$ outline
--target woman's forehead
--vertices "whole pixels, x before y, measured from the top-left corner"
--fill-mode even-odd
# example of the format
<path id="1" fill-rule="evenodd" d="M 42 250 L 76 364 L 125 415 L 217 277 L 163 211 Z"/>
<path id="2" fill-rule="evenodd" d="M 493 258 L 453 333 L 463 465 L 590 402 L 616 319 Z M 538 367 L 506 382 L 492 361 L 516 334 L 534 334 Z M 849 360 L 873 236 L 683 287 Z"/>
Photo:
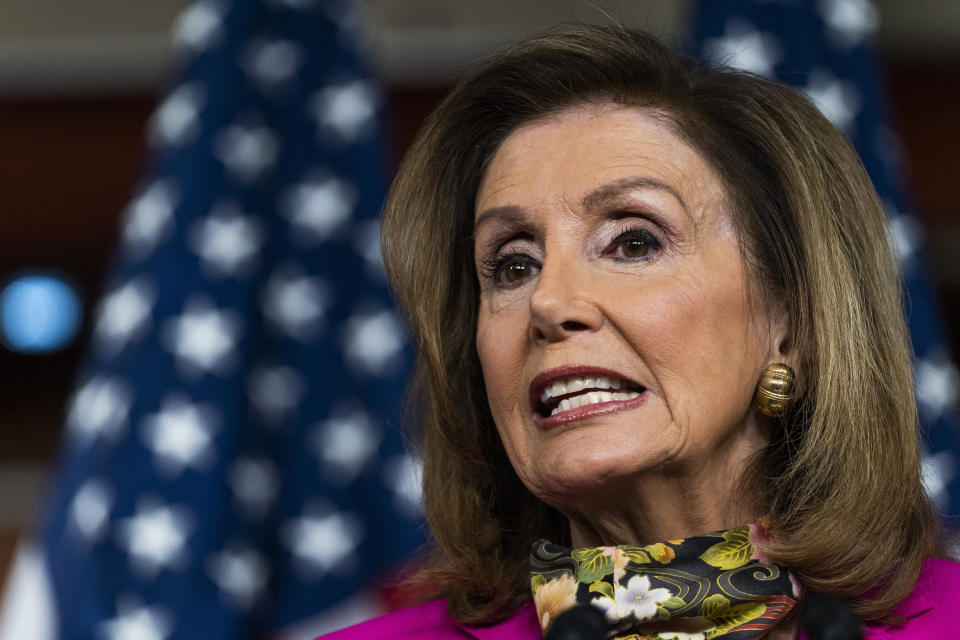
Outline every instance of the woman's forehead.
<path id="1" fill-rule="evenodd" d="M 498 207 L 529 205 L 543 199 L 559 199 L 568 207 L 581 208 L 590 201 L 590 195 L 623 184 L 658 186 L 681 202 L 697 208 L 707 201 L 723 200 L 724 192 L 714 171 L 698 152 L 676 133 L 672 123 L 659 111 L 610 104 L 575 107 L 552 116 L 523 125 L 507 136 L 494 155 L 484 175 L 477 193 L 475 215 L 478 220 L 485 210 Z"/>

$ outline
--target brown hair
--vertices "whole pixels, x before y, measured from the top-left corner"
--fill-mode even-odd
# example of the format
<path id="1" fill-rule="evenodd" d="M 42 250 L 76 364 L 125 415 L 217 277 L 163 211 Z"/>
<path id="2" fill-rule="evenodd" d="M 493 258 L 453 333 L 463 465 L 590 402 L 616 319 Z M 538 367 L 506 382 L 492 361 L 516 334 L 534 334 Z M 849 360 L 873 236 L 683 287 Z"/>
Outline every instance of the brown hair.
<path id="1" fill-rule="evenodd" d="M 419 356 L 411 391 L 423 461 L 424 508 L 436 546 L 419 580 L 447 599 L 451 613 L 463 622 L 490 623 L 507 616 L 528 599 L 528 549 L 541 536 L 563 544 L 569 537 L 567 520 L 524 488 L 507 459 L 489 411 L 475 345 L 478 292 L 472 245 L 474 198 L 486 166 L 504 138 L 518 126 L 584 103 L 608 102 L 657 110 L 710 163 L 725 185 L 746 265 L 758 283 L 759 294 L 783 307 L 790 320 L 790 342 L 800 359 L 798 378 L 803 394 L 788 417 L 777 422 L 769 446 L 755 468 L 776 539 L 763 549 L 775 561 L 790 567 L 807 587 L 849 598 L 863 619 L 879 619 L 914 588 L 923 558 L 937 551 L 938 524 L 921 484 L 916 412 L 898 276 L 888 243 L 882 208 L 858 157 L 841 134 L 800 94 L 786 86 L 676 55 L 650 35 L 620 27 L 568 26 L 509 48 L 459 84 L 426 122 L 402 164 L 389 195 L 383 219 L 383 251 L 389 277 L 399 302 L 409 315 Z"/>

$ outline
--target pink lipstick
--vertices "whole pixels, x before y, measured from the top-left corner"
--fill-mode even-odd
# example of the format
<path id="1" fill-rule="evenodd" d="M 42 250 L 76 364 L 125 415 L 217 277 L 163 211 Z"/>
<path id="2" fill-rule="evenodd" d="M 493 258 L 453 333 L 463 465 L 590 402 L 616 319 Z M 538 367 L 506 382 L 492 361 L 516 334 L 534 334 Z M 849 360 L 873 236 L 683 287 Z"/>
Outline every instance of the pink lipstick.
<path id="1" fill-rule="evenodd" d="M 574 421 L 635 408 L 645 402 L 647 395 L 645 386 L 617 372 L 609 369 L 582 365 L 555 368 L 543 372 L 535 377 L 530 384 L 530 404 L 535 424 L 542 429 L 547 429 Z"/>

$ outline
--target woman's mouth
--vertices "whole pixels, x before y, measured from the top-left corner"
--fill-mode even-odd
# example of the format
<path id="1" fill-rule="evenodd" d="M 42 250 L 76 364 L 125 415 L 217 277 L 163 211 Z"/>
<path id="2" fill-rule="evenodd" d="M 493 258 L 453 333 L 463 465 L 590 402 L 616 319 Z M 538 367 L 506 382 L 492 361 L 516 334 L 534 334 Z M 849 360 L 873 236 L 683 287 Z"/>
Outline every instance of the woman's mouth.
<path id="1" fill-rule="evenodd" d="M 615 376 L 595 374 L 571 375 L 555 379 L 544 385 L 534 406 L 537 422 L 549 427 L 554 423 L 559 424 L 594 415 L 627 409 L 640 404 L 645 388 L 628 380 Z"/>

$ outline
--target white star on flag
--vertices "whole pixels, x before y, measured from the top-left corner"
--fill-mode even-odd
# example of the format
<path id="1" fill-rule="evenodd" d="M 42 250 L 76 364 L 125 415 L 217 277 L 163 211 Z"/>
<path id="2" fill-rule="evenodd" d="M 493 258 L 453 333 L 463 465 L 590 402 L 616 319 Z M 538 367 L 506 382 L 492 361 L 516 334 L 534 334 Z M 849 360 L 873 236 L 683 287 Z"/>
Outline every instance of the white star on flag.
<path id="1" fill-rule="evenodd" d="M 345 357 L 349 367 L 358 372 L 369 375 L 381 375 L 395 364 L 402 352 L 405 342 L 402 328 L 395 314 L 387 309 L 354 315 L 346 323 L 343 340 Z"/>
<path id="2" fill-rule="evenodd" d="M 351 218 L 357 203 L 356 189 L 350 183 L 333 176 L 316 174 L 287 190 L 281 198 L 280 206 L 293 227 L 294 239 L 304 239 L 310 242 L 322 242 L 344 227 Z"/>
<path id="3" fill-rule="evenodd" d="M 246 71 L 253 79 L 271 89 L 291 79 L 296 73 L 303 57 L 301 50 L 295 43 L 285 40 L 268 40 L 261 38 L 257 38 L 248 45 L 244 57 L 244 67 Z"/>
<path id="4" fill-rule="evenodd" d="M 129 343 L 141 337 L 149 327 L 152 308 L 157 296 L 155 288 L 145 277 L 135 277 L 124 284 L 113 289 L 103 298 L 98 308 L 94 331 L 94 337 L 99 346 L 111 352 L 119 351 Z"/>
<path id="5" fill-rule="evenodd" d="M 331 302 L 330 287 L 320 278 L 301 275 L 293 267 L 281 267 L 271 277 L 264 290 L 262 303 L 264 316 L 278 329 L 289 336 L 299 340 L 307 340 L 316 336 L 324 316 Z"/>
<path id="6" fill-rule="evenodd" d="M 146 445 L 154 454 L 156 463 L 161 473 L 169 478 L 179 476 L 186 467 L 200 471 L 207 469 L 212 462 L 215 454 L 213 446 L 213 436 L 218 427 L 219 419 L 215 407 L 205 404 L 192 404 L 184 396 L 177 394 L 170 394 L 164 400 L 158 412 L 144 418 L 143 431 L 143 438 Z"/>
<path id="7" fill-rule="evenodd" d="M 99 624 L 99 636 L 105 640 L 165 640 L 173 629 L 172 618 L 165 608 L 140 606 L 131 601 L 122 603 L 118 607 L 118 615 Z"/>
<path id="8" fill-rule="evenodd" d="M 274 132 L 267 126 L 251 123 L 237 123 L 228 127 L 218 135 L 214 143 L 214 154 L 227 170 L 243 181 L 252 182 L 274 165 L 279 151 L 279 142 Z"/>
<path id="9" fill-rule="evenodd" d="M 375 456 L 381 440 L 381 433 L 365 410 L 359 409 L 346 410 L 341 407 L 334 410 L 332 416 L 327 420 L 315 426 L 311 443 L 321 463 L 321 469 L 325 477 L 333 483 L 342 486 L 350 484 Z"/>
<path id="10" fill-rule="evenodd" d="M 857 46 L 868 36 L 872 34 L 877 30 L 880 21 L 878 12 L 869 0 L 819 0 L 818 5 L 818 10 L 828 28 L 828 32 L 834 40 L 844 46 L 849 47 Z"/>
<path id="11" fill-rule="evenodd" d="M 294 368 L 286 366 L 262 366 L 255 369 L 251 374 L 248 387 L 249 397 L 253 406 L 267 422 L 269 426 L 275 426 L 281 423 L 291 410 L 297 406 L 303 394 L 305 387 L 302 377 Z"/>
<path id="12" fill-rule="evenodd" d="M 181 315 L 169 320 L 165 326 L 163 338 L 167 347 L 176 358 L 178 364 L 187 375 L 197 375 L 208 372 L 226 374 L 232 369 L 235 359 L 235 349 L 241 333 L 241 321 L 239 315 L 234 311 L 227 309 L 218 310 L 205 298 L 196 297 L 188 301 Z"/>
<path id="13" fill-rule="evenodd" d="M 67 424 L 74 436 L 84 444 L 99 437 L 109 440 L 117 439 L 127 424 L 129 412 L 133 401 L 133 393 L 128 384 L 117 378 L 95 376 L 84 383 L 75 393 L 71 401 L 67 417 Z"/>
<path id="14" fill-rule="evenodd" d="M 171 230 L 174 212 L 179 196 L 173 183 L 165 179 L 157 179 L 130 203 L 125 213 L 125 221 L 123 231 L 123 241 L 125 249 L 136 257 L 142 258 L 151 252 L 155 247 Z"/>
<path id="15" fill-rule="evenodd" d="M 261 517 L 279 493 L 280 485 L 279 473 L 274 464 L 267 458 L 260 458 L 240 457 L 235 461 L 228 474 L 228 481 L 231 489 L 240 505 L 253 517 Z"/>
<path id="16" fill-rule="evenodd" d="M 422 461 L 414 458 L 408 454 L 403 454 L 385 462 L 383 469 L 384 481 L 394 494 L 396 509 L 410 517 L 418 517 L 422 510 Z"/>
<path id="17" fill-rule="evenodd" d="M 913 216 L 903 214 L 895 210 L 892 205 L 886 204 L 887 213 L 888 233 L 891 246 L 897 258 L 902 271 L 908 270 L 911 265 L 914 256 L 920 246 L 922 239 L 922 232 L 919 224 Z"/>
<path id="18" fill-rule="evenodd" d="M 733 19 L 726 24 L 724 37 L 708 39 L 704 44 L 706 56 L 714 61 L 727 66 L 767 77 L 773 76 L 775 66 L 781 59 L 781 50 L 775 37 L 767 33 L 757 31 L 752 25 L 743 20 Z"/>
<path id="19" fill-rule="evenodd" d="M 154 113 L 149 124 L 149 136 L 151 144 L 159 146 L 182 146 L 193 141 L 200 130 L 200 113 L 204 105 L 205 97 L 202 87 L 196 84 L 186 84 L 179 87 L 169 94 Z"/>
<path id="20" fill-rule="evenodd" d="M 939 419 L 942 414 L 956 403 L 960 386 L 960 372 L 943 350 L 936 350 L 916 363 L 914 373 L 917 398 L 921 412 L 930 423 Z"/>
<path id="21" fill-rule="evenodd" d="M 352 560 L 363 533 L 362 520 L 353 514 L 312 509 L 303 516 L 286 522 L 281 532 L 285 543 L 300 563 L 299 568 L 320 578 L 329 572 L 343 570 Z"/>
<path id="22" fill-rule="evenodd" d="M 212 579 L 229 601 L 233 602 L 245 609 L 256 603 L 265 589 L 269 575 L 269 565 L 264 556 L 250 547 L 237 545 L 211 555 L 207 563 L 207 569 Z"/>
<path id="23" fill-rule="evenodd" d="M 263 226 L 256 217 L 244 215 L 237 204 L 227 201 L 217 204 L 207 217 L 197 221 L 190 229 L 189 242 L 190 248 L 199 256 L 205 267 L 215 275 L 237 276 L 248 273 L 264 240 Z"/>
<path id="24" fill-rule="evenodd" d="M 372 132 L 374 128 L 378 98 L 375 86 L 370 81 L 354 80 L 325 87 L 316 93 L 310 102 L 313 115 L 319 126 L 321 135 L 325 137 L 331 135 L 339 141 L 351 143 Z"/>
<path id="25" fill-rule="evenodd" d="M 385 272 L 380 247 L 380 225 L 378 220 L 369 220 L 359 225 L 356 229 L 353 245 L 355 250 L 365 261 L 368 275 L 379 280 L 385 279 Z"/>
<path id="26" fill-rule="evenodd" d="M 71 503 L 70 512 L 73 523 L 86 541 L 94 541 L 100 538 L 105 533 L 109 518 L 109 513 L 114 501 L 114 494 L 103 479 L 88 479 L 76 493 Z"/>
<path id="27" fill-rule="evenodd" d="M 154 578 L 158 572 L 164 569 L 177 570 L 184 568 L 189 560 L 186 539 L 194 530 L 194 519 L 184 508 L 176 506 L 165 506 L 157 500 L 147 498 L 138 502 L 136 513 L 131 517 L 118 522 L 118 540 L 121 548 L 129 554 L 133 569 L 146 578 Z"/>
<path id="28" fill-rule="evenodd" d="M 367 24 L 361 8 L 356 3 L 346 2 L 335 2 L 324 5 L 325 13 L 336 23 L 340 37 L 356 43 L 357 47 L 362 50 L 369 50 L 371 46 L 371 37 L 369 31 L 364 28 Z M 316 0 L 286 0 L 290 2 L 311 2 L 316 5 Z"/>
<path id="29" fill-rule="evenodd" d="M 922 462 L 922 481 L 927 494 L 940 512 L 947 513 L 950 507 L 949 502 L 949 484 L 956 473 L 956 461 L 952 452 L 947 449 L 933 454 L 924 455 Z"/>
<path id="30" fill-rule="evenodd" d="M 814 105 L 838 128 L 848 134 L 860 107 L 860 95 L 853 85 L 837 78 L 830 72 L 825 69 L 819 68 L 812 71 L 805 92 Z"/>
<path id="31" fill-rule="evenodd" d="M 881 158 L 885 162 L 890 165 L 891 169 L 901 171 L 903 170 L 903 152 L 901 143 L 896 133 L 890 126 L 878 125 L 876 128 L 873 142 L 876 152 Z"/>
<path id="32" fill-rule="evenodd" d="M 179 15 L 172 28 L 172 39 L 175 47 L 188 49 L 197 52 L 201 51 L 212 46 L 222 37 L 223 29 L 223 16 L 220 9 L 220 3 L 214 0 L 200 0 L 192 4 Z"/>

